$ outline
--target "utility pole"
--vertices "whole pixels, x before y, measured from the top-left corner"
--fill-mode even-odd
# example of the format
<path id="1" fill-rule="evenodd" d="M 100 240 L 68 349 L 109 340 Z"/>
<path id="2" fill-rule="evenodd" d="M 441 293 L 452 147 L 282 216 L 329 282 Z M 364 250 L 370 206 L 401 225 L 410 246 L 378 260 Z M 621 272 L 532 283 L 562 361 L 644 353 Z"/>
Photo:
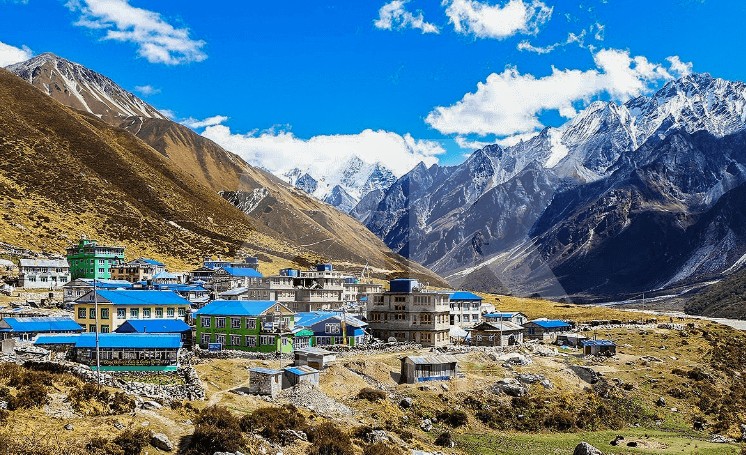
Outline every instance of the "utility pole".
<path id="1" fill-rule="evenodd" d="M 93 290 L 95 314 L 95 344 L 96 356 L 97 378 L 97 382 L 99 389 L 101 386 L 100 353 L 99 330 L 99 312 L 97 294 L 97 285 L 96 278 L 97 274 L 95 268 L 96 264 L 94 264 L 94 273 Z"/>

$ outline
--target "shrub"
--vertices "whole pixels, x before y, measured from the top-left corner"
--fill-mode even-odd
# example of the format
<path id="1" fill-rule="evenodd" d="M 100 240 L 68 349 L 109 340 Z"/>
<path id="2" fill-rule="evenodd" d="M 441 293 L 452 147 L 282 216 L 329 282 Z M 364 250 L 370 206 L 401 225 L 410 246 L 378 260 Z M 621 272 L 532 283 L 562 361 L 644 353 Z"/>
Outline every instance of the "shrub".
<path id="1" fill-rule="evenodd" d="M 149 443 L 151 435 L 149 431 L 143 428 L 139 428 L 135 429 L 127 429 L 114 438 L 113 443 L 121 448 L 123 455 L 139 455 L 144 447 L 146 447 Z"/>
<path id="2" fill-rule="evenodd" d="M 438 420 L 442 421 L 454 428 L 466 425 L 468 423 L 468 419 L 467 415 L 464 411 L 460 410 L 455 410 L 453 411 L 448 411 L 440 412 L 437 416 Z"/>
<path id="3" fill-rule="evenodd" d="M 211 406 L 202 410 L 195 419 L 196 427 L 185 450 L 185 454 L 191 455 L 212 454 L 216 452 L 234 452 L 239 451 L 243 448 L 244 440 L 238 420 L 227 408 L 220 406 Z"/>
<path id="4" fill-rule="evenodd" d="M 304 417 L 294 406 L 290 405 L 279 408 L 277 407 L 262 407 L 249 414 L 244 415 L 239 422 L 241 430 L 248 432 L 257 432 L 267 439 L 274 442 L 285 442 L 281 440 L 281 433 L 285 430 L 289 430 L 306 431 L 308 426 Z"/>
<path id="5" fill-rule="evenodd" d="M 8 408 L 12 410 L 39 407 L 47 404 L 49 400 L 46 387 L 39 383 L 35 383 L 19 388 L 15 397 L 10 398 L 8 401 Z"/>
<path id="6" fill-rule="evenodd" d="M 366 388 L 361 389 L 357 395 L 358 399 L 364 399 L 373 402 L 381 401 L 386 399 L 386 394 L 384 391 L 366 387 Z"/>
<path id="7" fill-rule="evenodd" d="M 404 452 L 400 448 L 393 446 L 387 444 L 382 442 L 379 442 L 374 444 L 366 446 L 363 451 L 363 455 L 404 455 Z"/>
<path id="8" fill-rule="evenodd" d="M 453 447 L 454 443 L 450 432 L 444 432 L 439 435 L 436 439 L 435 444 L 442 447 Z"/>
<path id="9" fill-rule="evenodd" d="M 121 447 L 106 439 L 97 437 L 88 442 L 85 447 L 87 453 L 94 455 L 124 455 L 124 452 Z"/>
<path id="10" fill-rule="evenodd" d="M 348 435 L 331 422 L 325 422 L 313 428 L 308 432 L 309 441 L 313 444 L 308 451 L 308 455 L 353 455 L 354 453 L 349 435 Z"/>

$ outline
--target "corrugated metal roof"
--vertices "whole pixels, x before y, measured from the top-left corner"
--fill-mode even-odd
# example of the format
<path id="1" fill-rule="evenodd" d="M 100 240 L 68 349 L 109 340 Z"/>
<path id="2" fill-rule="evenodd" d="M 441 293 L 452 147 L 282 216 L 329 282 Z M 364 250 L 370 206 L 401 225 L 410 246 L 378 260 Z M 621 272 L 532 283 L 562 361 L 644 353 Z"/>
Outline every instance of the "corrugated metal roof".
<path id="1" fill-rule="evenodd" d="M 488 326 L 495 330 L 500 331 L 520 331 L 524 330 L 523 327 L 517 324 L 510 321 L 494 322 L 485 321 L 479 324 L 471 329 L 466 329 L 469 331 L 479 328 L 481 326 Z"/>
<path id="2" fill-rule="evenodd" d="M 596 339 L 598 340 L 585 340 L 581 342 L 584 346 L 615 346 L 614 342 L 610 340 L 600 340 Z"/>
<path id="3" fill-rule="evenodd" d="M 214 300 L 200 309 L 194 314 L 199 315 L 235 316 L 258 316 L 269 310 L 278 303 L 274 301 L 260 300 Z"/>
<path id="4" fill-rule="evenodd" d="M 307 348 L 296 349 L 295 352 L 310 353 L 310 354 L 321 355 L 333 355 L 334 353 L 330 351 L 321 348 L 315 347 L 305 347 Z"/>
<path id="5" fill-rule="evenodd" d="M 174 305 L 189 306 L 190 302 L 173 291 L 169 290 L 118 290 L 97 290 L 98 296 L 115 305 Z"/>
<path id="6" fill-rule="evenodd" d="M 437 364 L 458 363 L 457 359 L 451 355 L 435 355 L 431 356 L 411 356 L 405 357 L 405 361 L 407 358 L 415 364 Z"/>
<path id="7" fill-rule="evenodd" d="M 521 314 L 518 312 L 495 312 L 491 313 L 487 313 L 483 316 L 486 318 L 511 318 L 518 314 Z"/>
<path id="8" fill-rule="evenodd" d="M 69 268 L 68 260 L 64 259 L 20 259 L 19 263 L 21 267 L 38 267 L 61 268 Z"/>
<path id="9" fill-rule="evenodd" d="M 101 333 L 99 336 L 99 348 L 151 348 L 176 349 L 181 347 L 181 336 L 177 334 L 158 334 L 122 333 Z M 80 335 L 76 343 L 76 348 L 96 348 L 95 333 L 85 333 Z"/>
<path id="10" fill-rule="evenodd" d="M 249 368 L 250 373 L 267 374 L 272 375 L 281 374 L 283 370 L 278 370 L 267 368 L 259 367 Z"/>
<path id="11" fill-rule="evenodd" d="M 285 367 L 284 370 L 290 373 L 295 375 L 300 376 L 318 373 L 319 371 L 307 365 L 302 366 Z"/>
<path id="12" fill-rule="evenodd" d="M 222 296 L 235 296 L 240 295 L 248 291 L 248 287 L 239 287 L 237 288 L 231 289 L 220 293 L 219 295 Z"/>
<path id="13" fill-rule="evenodd" d="M 478 300 L 480 301 L 484 299 L 477 295 L 467 291 L 458 291 L 456 292 L 450 293 L 450 300 L 454 301 L 457 300 L 462 301 L 460 300 L 471 301 Z"/>
<path id="14" fill-rule="evenodd" d="M 185 321 L 177 319 L 132 319 L 124 322 L 115 332 L 120 333 L 179 333 L 189 331 L 190 327 Z"/>
<path id="15" fill-rule="evenodd" d="M 571 327 L 570 324 L 560 320 L 533 320 L 532 322 L 538 325 L 543 328 L 552 328 Z"/>
<path id="16" fill-rule="evenodd" d="M 133 287 L 133 283 L 124 280 L 100 279 L 96 279 L 96 289 L 116 289 L 121 288 L 126 289 L 130 289 Z M 77 281 L 81 281 L 85 283 L 90 286 L 93 286 L 93 279 L 83 278 L 74 280 L 67 284 L 75 283 Z"/>
<path id="17" fill-rule="evenodd" d="M 82 327 L 69 317 L 13 317 L 1 319 L 8 324 L 13 332 L 57 332 L 82 331 Z"/>
<path id="18" fill-rule="evenodd" d="M 236 267 L 226 266 L 221 268 L 226 271 L 229 275 L 239 277 L 255 277 L 260 278 L 264 276 L 261 273 L 254 269 L 246 267 Z"/>
<path id="19" fill-rule="evenodd" d="M 38 335 L 33 343 L 36 345 L 47 345 L 70 344 L 75 344 L 80 336 L 78 333 L 73 335 Z"/>
<path id="20" fill-rule="evenodd" d="M 310 327 L 320 322 L 333 318 L 338 321 L 342 321 L 342 316 L 339 312 L 323 311 L 315 311 L 311 312 L 304 312 L 296 313 L 295 322 L 295 326 L 306 327 Z M 368 324 L 351 315 L 346 315 L 345 321 L 347 325 L 355 327 L 366 327 Z"/>
<path id="21" fill-rule="evenodd" d="M 179 277 L 180 276 L 166 271 L 163 271 L 158 273 L 153 276 L 153 279 L 178 279 Z"/>

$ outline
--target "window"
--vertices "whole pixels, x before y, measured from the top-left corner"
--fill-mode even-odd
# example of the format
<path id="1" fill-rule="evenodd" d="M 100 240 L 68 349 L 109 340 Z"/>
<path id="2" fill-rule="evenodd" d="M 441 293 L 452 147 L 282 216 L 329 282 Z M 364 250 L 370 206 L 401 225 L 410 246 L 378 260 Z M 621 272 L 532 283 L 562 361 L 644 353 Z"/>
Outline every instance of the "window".
<path id="1" fill-rule="evenodd" d="M 231 342 L 230 345 L 233 346 L 240 346 L 241 344 L 241 336 L 239 335 L 231 335 L 230 338 Z"/>
<path id="2" fill-rule="evenodd" d="M 246 336 L 245 338 L 246 346 L 249 347 L 255 347 L 256 345 L 256 337 L 254 336 Z"/>
<path id="3" fill-rule="evenodd" d="M 109 308 L 102 308 L 100 312 L 101 314 L 101 318 L 104 319 L 109 319 L 110 314 L 109 313 Z"/>
<path id="4" fill-rule="evenodd" d="M 236 329 L 240 329 L 241 327 L 241 318 L 239 317 L 232 317 L 231 320 L 231 328 Z"/>
<path id="5" fill-rule="evenodd" d="M 78 318 L 81 319 L 85 319 L 86 317 L 86 308 L 78 308 Z"/>
<path id="6" fill-rule="evenodd" d="M 102 325 L 101 328 L 101 333 L 109 333 L 110 331 L 109 326 L 107 325 Z"/>
<path id="7" fill-rule="evenodd" d="M 205 328 L 209 328 L 211 325 L 211 318 L 208 316 L 200 316 L 201 326 L 201 327 Z"/>
<path id="8" fill-rule="evenodd" d="M 163 308 L 156 308 L 155 313 L 156 311 L 156 318 L 163 318 Z"/>
<path id="9" fill-rule="evenodd" d="M 96 325 L 92 324 L 90 324 L 89 327 L 89 332 L 93 333 L 96 332 Z"/>
<path id="10" fill-rule="evenodd" d="M 394 302 L 400 303 L 401 302 L 406 302 L 406 297 L 402 296 L 398 296 L 394 297 Z"/>
<path id="11" fill-rule="evenodd" d="M 270 335 L 262 335 L 260 338 L 261 345 L 266 345 L 264 346 L 270 345 L 274 345 L 274 336 Z"/>
<path id="12" fill-rule="evenodd" d="M 151 310 L 150 308 L 147 308 L 143 309 L 143 318 L 151 318 Z"/>
<path id="13" fill-rule="evenodd" d="M 282 340 L 282 346 L 287 346 L 291 343 L 290 342 L 289 338 L 283 337 Z"/>
<path id="14" fill-rule="evenodd" d="M 174 308 L 168 308 L 167 311 L 167 317 L 172 318 L 174 317 L 175 313 L 175 312 Z"/>
<path id="15" fill-rule="evenodd" d="M 337 334 L 335 333 L 340 333 L 341 329 L 340 328 L 340 324 L 336 323 L 328 323 L 326 324 L 325 325 L 325 332 L 328 333 Z"/>
<path id="16" fill-rule="evenodd" d="M 201 339 L 201 340 L 203 344 L 208 344 L 210 341 L 210 334 L 208 333 L 203 333 Z"/>
<path id="17" fill-rule="evenodd" d="M 89 318 L 92 319 L 96 319 L 96 312 L 95 308 L 90 308 L 89 311 Z"/>
<path id="18" fill-rule="evenodd" d="M 225 335 L 219 334 L 217 335 L 216 336 L 216 342 L 222 344 L 220 345 L 225 345 Z"/>
<path id="19" fill-rule="evenodd" d="M 117 309 L 117 318 L 122 319 L 126 318 L 126 309 L 122 308 L 118 308 L 120 309 Z"/>
<path id="20" fill-rule="evenodd" d="M 215 327 L 218 328 L 225 328 L 225 318 L 223 317 L 216 317 L 215 320 L 216 322 Z"/>
<path id="21" fill-rule="evenodd" d="M 104 273 L 105 269 L 103 268 L 99 268 L 98 271 L 100 273 Z"/>
<path id="22" fill-rule="evenodd" d="M 246 328 L 249 329 L 255 329 L 256 327 L 256 319 L 254 318 L 247 318 L 246 321 Z"/>
<path id="23" fill-rule="evenodd" d="M 185 315 L 185 310 L 184 308 L 180 308 L 179 307 L 178 312 L 179 317 L 184 317 Z"/>
<path id="24" fill-rule="evenodd" d="M 130 311 L 130 317 L 135 319 L 139 319 L 139 309 L 135 308 L 131 308 Z"/>

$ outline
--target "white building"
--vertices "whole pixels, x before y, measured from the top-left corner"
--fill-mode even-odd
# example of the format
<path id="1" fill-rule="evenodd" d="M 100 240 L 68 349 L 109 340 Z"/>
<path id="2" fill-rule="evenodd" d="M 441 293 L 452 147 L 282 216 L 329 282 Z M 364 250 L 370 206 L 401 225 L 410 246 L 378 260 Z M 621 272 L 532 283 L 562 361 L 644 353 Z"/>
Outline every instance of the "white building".
<path id="1" fill-rule="evenodd" d="M 19 287 L 39 289 L 56 289 L 61 287 L 70 280 L 70 268 L 67 259 L 21 259 L 19 266 Z"/>

